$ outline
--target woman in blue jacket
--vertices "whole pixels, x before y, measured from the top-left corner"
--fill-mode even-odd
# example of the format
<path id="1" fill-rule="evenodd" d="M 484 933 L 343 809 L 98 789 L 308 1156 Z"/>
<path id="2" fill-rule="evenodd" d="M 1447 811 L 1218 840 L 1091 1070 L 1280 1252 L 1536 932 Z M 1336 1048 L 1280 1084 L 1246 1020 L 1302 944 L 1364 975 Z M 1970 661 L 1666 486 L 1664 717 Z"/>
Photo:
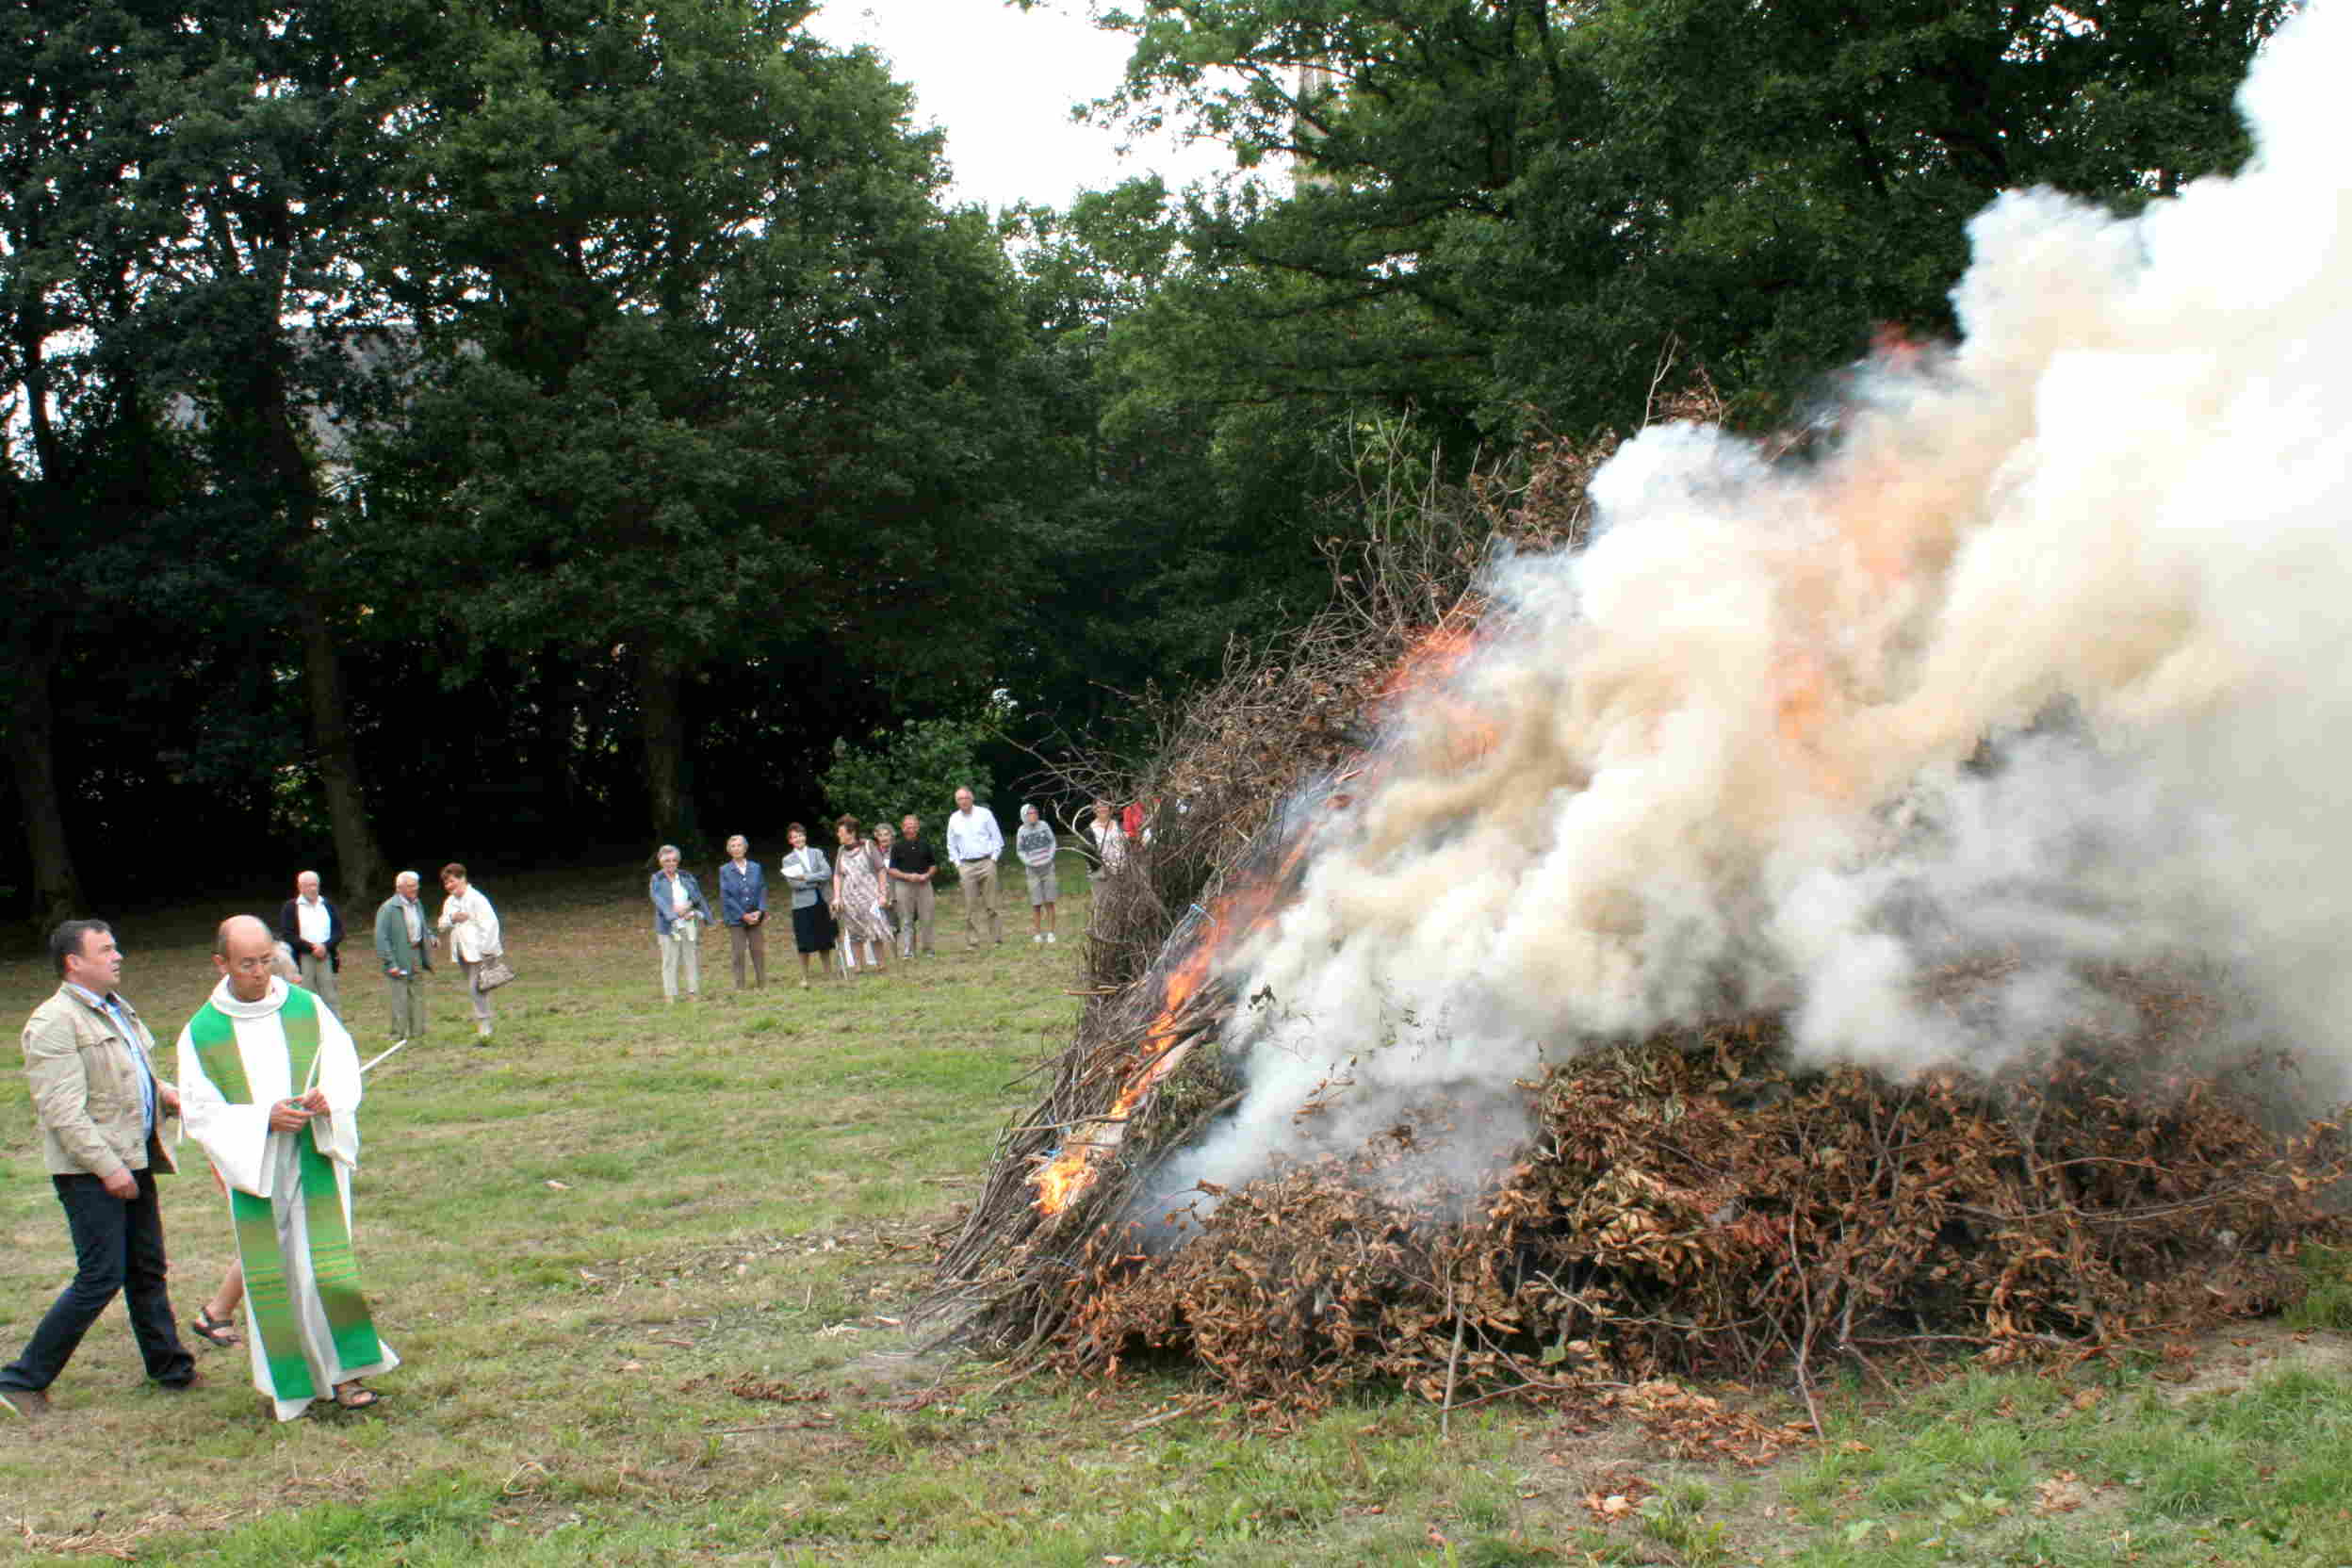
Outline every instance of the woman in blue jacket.
<path id="1" fill-rule="evenodd" d="M 719 869 L 721 923 L 728 929 L 735 990 L 745 988 L 745 967 L 748 955 L 754 988 L 764 988 L 765 920 L 767 907 L 767 890 L 761 866 L 748 858 L 748 841 L 741 834 L 729 837 L 726 846 L 728 858 Z"/>
<path id="2" fill-rule="evenodd" d="M 657 852 L 658 867 L 649 884 L 649 895 L 654 908 L 657 947 L 661 955 L 662 982 L 666 1001 L 677 1001 L 681 969 L 687 996 L 699 1000 L 699 933 L 712 920 L 710 907 L 694 875 L 679 869 L 679 850 L 674 845 L 664 844 Z"/>

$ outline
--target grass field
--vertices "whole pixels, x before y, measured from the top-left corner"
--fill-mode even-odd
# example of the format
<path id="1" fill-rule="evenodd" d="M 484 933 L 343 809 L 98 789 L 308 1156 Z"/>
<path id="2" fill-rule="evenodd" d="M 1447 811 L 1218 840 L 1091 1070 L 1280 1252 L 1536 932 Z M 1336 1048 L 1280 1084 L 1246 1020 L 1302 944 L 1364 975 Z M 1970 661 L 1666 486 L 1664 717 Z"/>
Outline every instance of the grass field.
<path id="1" fill-rule="evenodd" d="M 148 1390 L 117 1305 L 57 1383 L 50 1421 L 0 1423 L 0 1553 L 32 1560 L 285 1563 L 847 1562 L 890 1564 L 1741 1563 L 2352 1564 L 2352 1388 L 2344 1378 L 2352 1296 L 2334 1259 L 2305 1320 L 2253 1325 L 2170 1357 L 2043 1375 L 1949 1369 L 1897 1395 L 1873 1379 L 1829 1391 L 1826 1443 L 1755 1472 L 1674 1462 L 1636 1431 L 1535 1409 L 1455 1412 L 1375 1395 L 1284 1431 L 1250 1423 L 1173 1371 L 1104 1387 L 912 1350 L 899 1320 L 926 1278 L 930 1235 L 975 1188 L 998 1127 L 1030 1097 L 1019 1077 L 1069 1037 L 1078 948 L 1007 944 L 968 956 L 951 894 L 939 956 L 884 977 L 801 991 L 793 959 L 778 954 L 766 991 L 732 995 L 718 945 L 703 1004 L 664 1007 L 638 869 L 482 882 L 500 908 L 518 970 L 493 1049 L 474 1048 L 455 987 L 435 981 L 433 1032 L 370 1080 L 355 1233 L 377 1323 L 404 1359 L 375 1414 L 266 1420 L 238 1352 L 201 1351 L 206 1381 L 187 1396 Z M 0 1357 L 12 1356 L 72 1267 L 23 1089 L 0 1086 Z M 170 1036 L 209 988 L 209 909 L 125 925 L 125 991 Z M 191 1316 L 228 1260 L 226 1222 L 201 1169 L 164 1183 L 179 1316 Z M 364 956 L 345 967 L 345 1000 L 365 1049 L 384 1036 L 382 998 Z M 0 1010 L 20 1019 L 55 983 L 29 958 L 0 966 Z M 1084 926 L 1083 879 L 1071 869 L 1065 931 Z M 1785 1419 L 1775 1395 L 1733 1393 Z"/>

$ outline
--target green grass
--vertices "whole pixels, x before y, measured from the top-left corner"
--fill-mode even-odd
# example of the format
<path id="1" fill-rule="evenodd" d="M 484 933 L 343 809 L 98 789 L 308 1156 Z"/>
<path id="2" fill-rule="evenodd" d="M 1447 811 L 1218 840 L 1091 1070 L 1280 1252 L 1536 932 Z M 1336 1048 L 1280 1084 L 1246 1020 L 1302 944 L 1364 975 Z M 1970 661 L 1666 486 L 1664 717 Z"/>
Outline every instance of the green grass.
<path id="1" fill-rule="evenodd" d="M 1626 1430 L 1537 1409 L 1438 1413 L 1419 1401 L 1366 1396 L 1285 1430 L 1207 1403 L 1211 1385 L 1164 1371 L 1108 1385 L 1031 1376 L 911 1346 L 902 1326 L 939 1231 L 975 1191 L 999 1126 L 1032 1097 L 1018 1076 L 1068 1037 L 1078 949 L 1014 943 L 968 956 L 951 894 L 940 956 L 885 978 L 802 990 L 788 955 L 762 993 L 731 996 L 722 960 L 700 1006 L 664 1007 L 637 872 L 628 868 L 498 884 L 521 981 L 504 994 L 495 1048 L 475 1049 L 446 980 L 430 998 L 439 1028 L 370 1082 L 355 1230 L 378 1324 L 404 1360 L 376 1417 L 267 1421 L 237 1355 L 204 1352 L 205 1386 L 183 1398 L 145 1391 L 118 1307 L 96 1328 L 57 1387 L 52 1425 L 0 1424 L 0 1559 L 251 1564 L 667 1563 L 1068 1564 L 1581 1563 L 1892 1565 L 1945 1563 L 2352 1564 L 2352 1397 L 2342 1385 L 2345 1257 L 2313 1258 L 2320 1287 L 2301 1320 L 2265 1327 L 2244 1374 L 2186 1393 L 2146 1369 L 1953 1374 L 1892 1399 L 1875 1380 L 1831 1393 L 1822 1448 L 1753 1474 L 1672 1462 Z M 0 1355 L 12 1354 L 72 1266 L 24 1092 L 0 1086 L 0 1146 L 19 1154 L 0 1188 Z M 174 1029 L 209 987 L 205 910 L 126 932 L 126 988 L 155 1024 Z M 189 1316 L 229 1257 L 210 1180 L 190 1172 L 164 1184 L 179 1312 Z M 25 1011 L 52 982 L 26 960 L 0 966 L 0 1005 Z M 345 1002 L 365 1045 L 383 1033 L 377 988 L 353 966 Z M 792 1403 L 738 1397 L 727 1385 L 749 1378 L 820 1396 Z M 1584 1499 L 1629 1489 L 1643 1500 L 1604 1521 Z M 1084 890 L 1070 890 L 1063 929 L 1083 928 Z"/>

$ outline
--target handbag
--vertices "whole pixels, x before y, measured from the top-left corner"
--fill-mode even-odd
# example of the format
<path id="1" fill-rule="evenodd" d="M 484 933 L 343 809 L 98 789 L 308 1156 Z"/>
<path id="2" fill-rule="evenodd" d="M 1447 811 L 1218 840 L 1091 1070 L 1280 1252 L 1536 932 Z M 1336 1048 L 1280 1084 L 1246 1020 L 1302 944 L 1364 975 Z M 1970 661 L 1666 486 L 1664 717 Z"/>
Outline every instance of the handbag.
<path id="1" fill-rule="evenodd" d="M 474 978 L 476 988 L 486 993 L 516 980 L 516 973 L 509 964 L 502 951 L 488 956 L 478 964 Z"/>

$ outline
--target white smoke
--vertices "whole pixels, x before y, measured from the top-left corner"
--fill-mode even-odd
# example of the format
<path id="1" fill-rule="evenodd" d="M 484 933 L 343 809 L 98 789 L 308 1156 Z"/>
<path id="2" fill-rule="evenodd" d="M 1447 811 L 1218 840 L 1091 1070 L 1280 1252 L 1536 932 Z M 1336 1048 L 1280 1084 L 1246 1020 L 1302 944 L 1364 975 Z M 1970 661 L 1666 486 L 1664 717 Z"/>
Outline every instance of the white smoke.
<path id="1" fill-rule="evenodd" d="M 2352 1078 L 2352 186 L 2338 139 L 2340 84 L 2352 71 L 2352 6 L 2310 8 L 2273 41 L 2240 94 L 2259 152 L 2240 176 L 2201 182 L 2130 220 L 2047 191 L 2006 194 L 1970 225 L 1975 261 L 1953 295 L 1964 337 L 1950 352 L 1865 368 L 1833 456 L 1800 469 L 1719 430 L 1651 429 L 1594 478 L 1598 534 L 1582 552 L 1511 564 L 1494 585 L 1498 611 L 1472 660 L 1401 712 L 1359 802 L 1320 835 L 1298 901 L 1234 956 L 1245 996 L 1266 996 L 1244 1032 L 1249 1096 L 1179 1178 L 1236 1182 L 1302 1140 L 1351 1147 L 1431 1086 L 1482 1097 L 1494 1137 L 1466 1141 L 1460 1158 L 1478 1161 L 1515 1133 L 1509 1086 L 1549 1055 L 1747 1006 L 1786 1010 L 1800 1057 L 1904 1073 L 1941 1064 L 1993 1069 L 2020 1050 L 2106 1020 L 2082 967 L 2195 956 L 2229 975 L 2265 1027 L 2333 1072 L 2312 1091 L 2332 1100 Z M 1928 983 L 1950 963 L 1999 954 L 2001 973 L 1955 1006 Z"/>

